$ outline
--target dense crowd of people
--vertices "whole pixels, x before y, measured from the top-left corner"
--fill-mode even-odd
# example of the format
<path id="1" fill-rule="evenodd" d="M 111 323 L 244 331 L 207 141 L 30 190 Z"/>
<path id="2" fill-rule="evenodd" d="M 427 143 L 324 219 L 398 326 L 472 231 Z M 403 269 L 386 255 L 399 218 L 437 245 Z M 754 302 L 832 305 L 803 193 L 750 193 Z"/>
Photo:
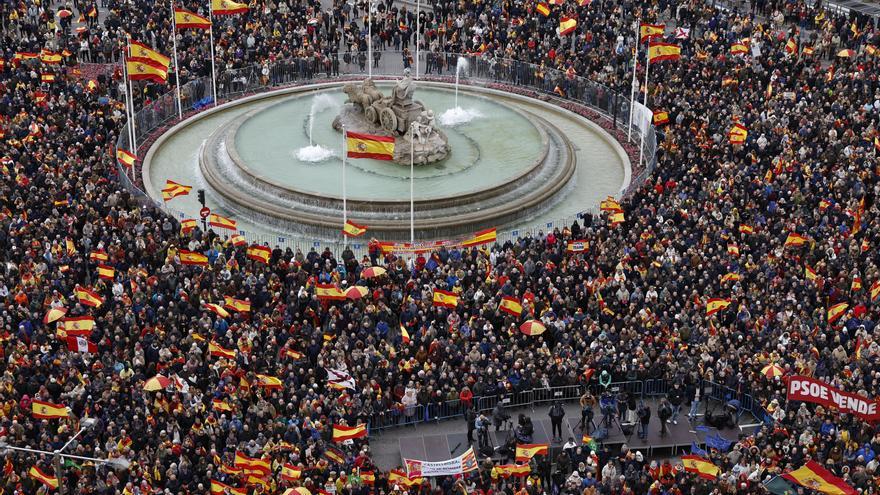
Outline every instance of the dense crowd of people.
<path id="1" fill-rule="evenodd" d="M 0 356 L 6 365 L 0 382 L 0 440 L 51 452 L 67 444 L 87 417 L 98 420 L 65 450 L 78 456 L 131 460 L 129 469 L 67 460 L 60 481 L 70 493 L 178 494 L 225 493 L 245 484 L 249 493 L 279 493 L 296 486 L 333 493 L 763 493 L 762 481 L 814 459 L 865 495 L 880 492 L 880 428 L 832 409 L 785 401 L 785 375 L 808 375 L 870 398 L 880 397 L 880 300 L 870 290 L 880 279 L 878 201 L 880 194 L 880 32 L 866 19 L 834 15 L 800 1 L 757 0 L 729 11 L 700 2 L 565 1 L 544 17 L 533 2 L 436 2 L 421 12 L 421 37 L 429 71 L 449 69 L 445 52 L 478 54 L 488 61 L 523 60 L 557 75 L 573 73 L 629 94 L 636 22 L 667 22 L 666 38 L 683 46 L 682 60 L 652 64 L 646 106 L 669 113 L 670 122 L 658 125 L 658 166 L 646 184 L 621 201 L 626 221 L 613 227 L 603 216 L 502 244 L 400 256 L 374 249 L 362 259 L 349 252 L 273 250 L 267 264 L 247 256 L 246 247 L 212 231 L 181 232 L 176 221 L 137 200 L 116 181 L 115 143 L 126 122 L 118 69 L 91 76 L 82 63 L 118 63 L 128 35 L 169 54 L 173 36 L 168 2 L 0 3 L 4 38 L 0 52 Z M 413 487 L 374 468 L 367 437 L 335 445 L 331 427 L 394 420 L 411 408 L 459 400 L 464 412 L 480 397 L 562 385 L 594 385 L 603 371 L 615 381 L 665 379 L 677 390 L 676 406 L 690 412 L 705 380 L 749 393 L 764 406 L 763 426 L 725 451 L 707 453 L 723 474 L 711 481 L 629 450 L 570 448 L 554 459 L 535 459 L 531 476 L 505 479 L 488 462 L 463 479 L 443 478 Z M 366 63 L 365 3 L 269 1 L 251 3 L 248 13 L 216 20 L 215 53 L 221 71 L 284 60 L 306 75 L 333 71 L 341 63 Z M 374 6 L 374 48 L 413 50 L 415 23 L 413 8 L 389 1 Z M 1 488 L 5 494 L 45 493 L 51 490 L 29 473 L 32 466 L 53 474 L 52 457 L 5 453 Z M 211 74 L 207 30 L 177 32 L 181 83 Z M 316 297 L 318 282 L 370 288 L 364 299 L 329 302 Z M 71 342 L 69 319 L 94 317 L 86 348 Z M 67 406 L 68 418 L 39 420 L 32 413 L 34 400 Z M 236 454 L 270 461 L 270 476 L 242 474 Z M 327 369 L 348 372 L 356 381 L 354 390 L 328 386 Z M 461 298 L 455 310 L 432 305 L 433 289 L 452 291 Z M 542 320 L 549 330 L 538 337 L 521 334 L 517 326 L 528 317 Z M 137 83 L 139 104 L 171 89 L 171 85 Z M 523 301 L 519 319 L 498 309 L 504 295 Z M 181 263 L 181 249 L 207 254 L 206 268 Z M 749 129 L 743 145 L 729 144 L 727 134 L 734 121 Z M 579 19 L 574 34 L 561 38 L 556 32 L 561 15 Z M 172 384 L 155 392 L 143 387 L 156 374 L 172 378 Z M 706 316 L 709 298 L 730 299 L 728 309 Z M 249 303 L 249 310 L 216 310 L 227 298 Z M 364 280 L 360 273 L 373 264 L 388 269 L 384 276 Z M 769 379 L 760 373 L 766 364 L 779 364 L 784 376 Z M 845 301 L 846 313 L 829 324 L 827 309 Z M 588 240 L 587 252 L 567 253 L 568 240 Z M 732 56 L 729 46 L 746 38 L 750 53 Z M 295 480 L 280 477 L 285 463 L 302 471 Z M 207 16 L 206 4 L 188 1 L 179 5 Z M 577 93 L 570 78 L 559 76 L 563 93 Z M 784 245 L 791 232 L 808 239 L 799 245 Z M 83 287 L 104 301 L 99 305 L 81 295 Z M 690 30 L 675 40 L 672 26 Z"/>

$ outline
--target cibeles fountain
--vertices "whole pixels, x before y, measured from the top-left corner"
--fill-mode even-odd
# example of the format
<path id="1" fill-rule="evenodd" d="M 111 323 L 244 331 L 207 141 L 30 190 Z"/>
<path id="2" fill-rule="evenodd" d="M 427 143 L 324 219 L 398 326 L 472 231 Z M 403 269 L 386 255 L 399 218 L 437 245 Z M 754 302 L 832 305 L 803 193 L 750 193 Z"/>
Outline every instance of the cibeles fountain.
<path id="1" fill-rule="evenodd" d="M 384 240 L 410 240 L 410 193 L 417 239 L 444 239 L 491 227 L 501 230 L 573 216 L 621 190 L 629 163 L 621 147 L 598 126 L 552 103 L 490 87 L 413 78 L 405 72 L 398 75 L 328 81 L 249 96 L 196 116 L 160 136 L 145 156 L 143 181 L 148 195 L 160 199 L 159 186 L 169 180 L 205 189 L 211 211 L 236 219 L 241 231 L 308 239 L 339 239 L 343 214 L 343 172 L 345 177 L 347 218 L 368 227 L 369 236 Z M 343 124 L 347 131 L 395 137 L 394 161 L 344 158 Z M 180 218 L 197 218 L 200 207 L 194 196 L 176 198 L 167 206 L 176 209 Z M 467 82 L 467 74 L 460 69 L 462 80 Z"/>
<path id="2" fill-rule="evenodd" d="M 423 165 L 441 161 L 447 158 L 450 152 L 450 146 L 446 134 L 436 125 L 434 112 L 419 101 L 414 99 L 415 84 L 410 76 L 409 69 L 405 69 L 403 78 L 392 88 L 390 96 L 384 96 L 370 77 L 361 83 L 347 83 L 342 89 L 348 97 L 345 104 L 333 122 L 333 129 L 396 137 L 393 162 L 399 163 Z"/>

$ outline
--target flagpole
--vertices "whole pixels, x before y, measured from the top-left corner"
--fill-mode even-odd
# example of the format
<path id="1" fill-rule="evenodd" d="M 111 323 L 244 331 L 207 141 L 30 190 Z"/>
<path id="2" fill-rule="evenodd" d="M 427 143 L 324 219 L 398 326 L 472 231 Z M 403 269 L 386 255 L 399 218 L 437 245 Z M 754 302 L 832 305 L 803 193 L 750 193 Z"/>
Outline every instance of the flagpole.
<path id="1" fill-rule="evenodd" d="M 368 3 L 368 77 L 371 78 L 372 76 L 372 67 L 373 63 L 372 56 L 372 24 L 371 20 L 372 8 L 372 1 L 370 0 Z"/>
<path id="2" fill-rule="evenodd" d="M 176 96 L 178 107 L 179 120 L 180 118 L 182 121 L 182 108 L 180 88 L 178 59 L 177 54 L 176 29 L 176 18 L 174 6 L 174 1 L 172 0 L 171 3 L 171 14 L 173 30 L 172 29 L 173 45 L 173 57 L 175 68 L 176 90 Z"/>
<path id="3" fill-rule="evenodd" d="M 211 55 L 212 88 L 213 94 L 213 101 L 215 107 L 217 104 L 216 78 L 215 59 L 214 47 L 213 30 L 213 0 L 209 0 L 209 19 L 211 23 L 211 27 L 209 31 Z"/>
<path id="4" fill-rule="evenodd" d="M 130 77 L 126 77 L 127 86 L 129 91 L 129 97 L 131 116 L 131 133 L 132 131 L 131 139 L 132 153 L 136 156 L 138 155 L 137 150 L 137 142 L 135 118 L 135 110 L 133 98 L 133 85 Z M 128 43 L 126 48 L 125 63 L 127 69 L 127 59 L 129 54 L 131 53 L 130 46 L 131 39 L 128 36 Z M 132 166 L 132 171 L 134 174 L 134 166 Z"/>
<path id="5" fill-rule="evenodd" d="M 344 233 L 347 222 L 347 202 L 346 179 L 347 142 L 347 132 L 344 125 L 342 125 L 342 170 L 342 190 L 343 212 L 343 248 L 347 247 L 347 237 Z"/>
<path id="6" fill-rule="evenodd" d="M 410 137 L 411 159 L 411 168 L 410 173 L 411 177 L 410 184 L 410 208 L 411 212 L 410 217 L 410 230 L 411 244 L 414 244 L 414 151 L 415 143 L 413 139 L 414 137 L 414 129 L 415 121 L 410 126 Z"/>
<path id="7" fill-rule="evenodd" d="M 646 110 L 648 110 L 647 104 L 648 96 L 648 81 L 650 62 L 650 41 L 649 43 L 649 47 L 646 51 L 646 58 L 645 91 L 643 102 Z M 649 126 L 651 125 L 650 118 L 645 128 L 641 129 L 641 139 L 639 159 L 639 165 L 641 166 L 643 160 L 645 141 L 645 135 Z"/>
<path id="8" fill-rule="evenodd" d="M 416 0 L 416 46 L 415 69 L 415 78 L 418 79 L 419 77 L 419 66 L 420 44 L 420 21 L 419 17 L 420 11 L 420 0 Z"/>
<path id="9" fill-rule="evenodd" d="M 631 142 L 631 138 L 634 108 L 636 85 L 637 87 L 637 66 L 638 54 L 640 43 L 639 34 L 640 20 L 635 20 L 635 27 L 636 34 L 635 41 L 635 52 L 633 58 L 633 75 L 631 87 L 630 107 L 628 131 L 627 138 L 628 142 Z"/>
<path id="10" fill-rule="evenodd" d="M 123 56 L 122 60 L 124 81 L 125 97 L 125 106 L 127 121 L 128 119 L 127 125 L 129 137 L 129 142 L 128 144 L 129 148 L 133 148 L 134 135 L 133 128 L 133 120 L 131 112 L 131 99 L 129 93 L 128 78 L 126 56 Z"/>

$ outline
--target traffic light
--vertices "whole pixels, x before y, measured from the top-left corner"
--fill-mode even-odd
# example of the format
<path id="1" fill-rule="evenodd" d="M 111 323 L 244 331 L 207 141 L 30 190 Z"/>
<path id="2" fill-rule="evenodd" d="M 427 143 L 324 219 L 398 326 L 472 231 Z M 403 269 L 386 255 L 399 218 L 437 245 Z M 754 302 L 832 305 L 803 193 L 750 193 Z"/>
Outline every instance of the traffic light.
<path id="1" fill-rule="evenodd" d="M 198 199 L 200 203 L 203 207 L 206 205 L 205 200 L 205 192 L 202 188 L 197 191 L 198 197 Z"/>

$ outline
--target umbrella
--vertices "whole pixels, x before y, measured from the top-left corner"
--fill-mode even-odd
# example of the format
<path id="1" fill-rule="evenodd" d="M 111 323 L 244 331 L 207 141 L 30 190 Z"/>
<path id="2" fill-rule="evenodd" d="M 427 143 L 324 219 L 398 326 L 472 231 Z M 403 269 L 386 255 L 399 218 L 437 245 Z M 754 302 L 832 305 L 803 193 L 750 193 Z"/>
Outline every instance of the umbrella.
<path id="1" fill-rule="evenodd" d="M 843 49 L 837 53 L 837 56 L 843 58 L 851 58 L 855 56 L 855 54 L 854 50 L 848 49 Z"/>
<path id="2" fill-rule="evenodd" d="M 540 321 L 536 320 L 528 320 L 519 327 L 521 332 L 526 335 L 533 336 L 542 334 L 546 329 L 546 328 Z"/>
<path id="3" fill-rule="evenodd" d="M 172 380 L 162 375 L 157 375 L 152 378 L 148 379 L 145 383 L 143 389 L 146 391 L 155 391 L 162 390 L 168 387 L 172 382 Z"/>
<path id="4" fill-rule="evenodd" d="M 66 9 L 62 9 L 57 12 L 58 17 L 61 18 L 66 18 L 71 16 L 72 14 L 71 10 Z"/>
<path id="5" fill-rule="evenodd" d="M 385 274 L 387 270 L 381 267 L 375 266 L 364 269 L 361 273 L 361 278 L 366 279 L 377 277 Z"/>
<path id="6" fill-rule="evenodd" d="M 364 297 L 368 294 L 369 290 L 365 287 L 361 286 L 353 286 L 345 291 L 345 296 L 349 299 L 359 299 Z"/>
<path id="7" fill-rule="evenodd" d="M 761 369 L 761 374 L 770 379 L 784 375 L 784 370 L 779 366 L 775 364 L 770 364 Z"/>

